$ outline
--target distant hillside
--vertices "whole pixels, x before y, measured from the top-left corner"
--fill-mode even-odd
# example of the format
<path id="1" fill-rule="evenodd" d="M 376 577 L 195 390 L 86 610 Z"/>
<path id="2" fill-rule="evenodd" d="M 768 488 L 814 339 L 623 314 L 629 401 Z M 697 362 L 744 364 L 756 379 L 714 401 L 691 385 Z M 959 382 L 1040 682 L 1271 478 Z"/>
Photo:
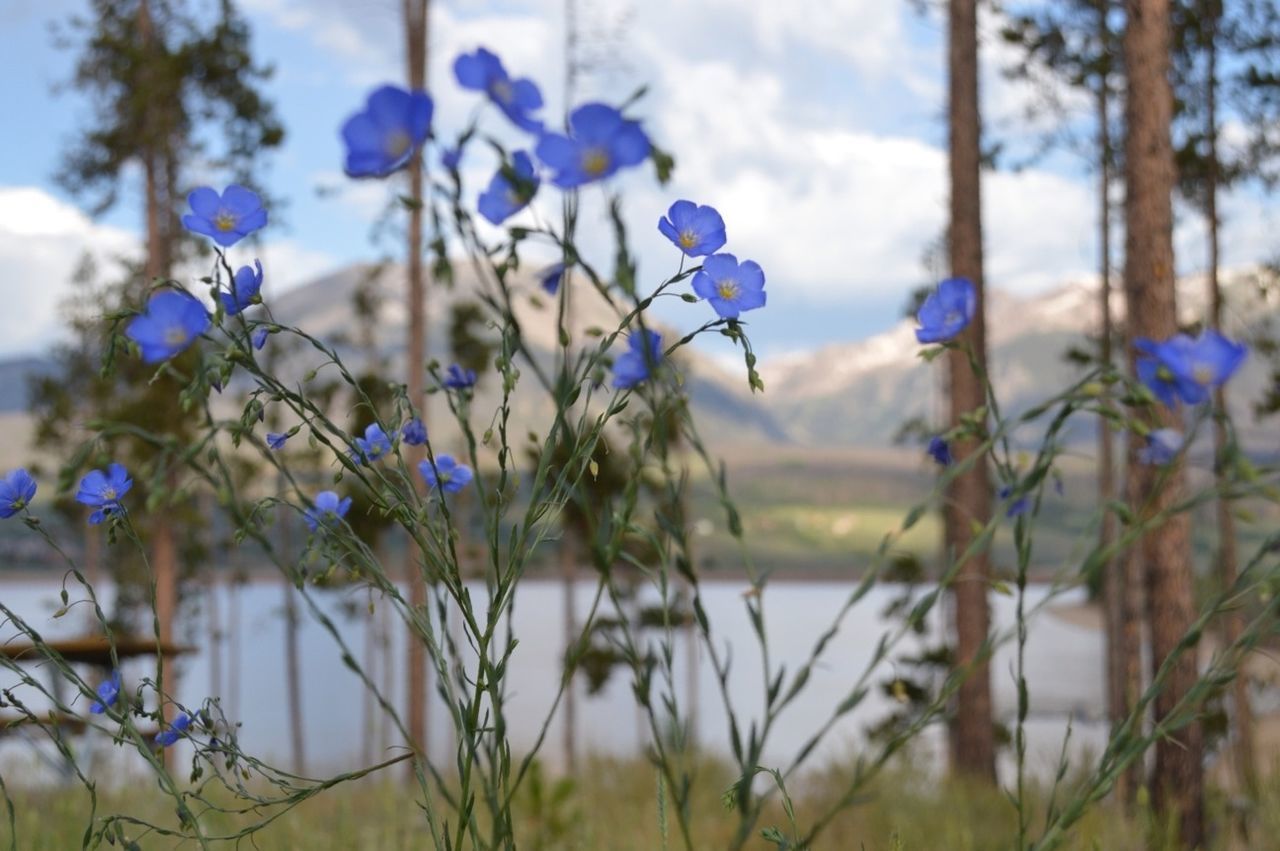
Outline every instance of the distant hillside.
<path id="1" fill-rule="evenodd" d="M 30 400 L 29 386 L 32 380 L 50 373 L 54 367 L 52 361 L 46 358 L 34 357 L 24 357 L 8 360 L 0 360 L 0 413 L 16 413 L 28 411 Z"/>
<path id="2" fill-rule="evenodd" d="M 766 393 L 750 394 L 740 367 L 730 373 L 697 349 L 687 349 L 680 363 L 696 416 L 708 437 L 718 444 L 886 447 L 904 421 L 917 417 L 939 422 L 944 390 L 942 366 L 923 363 L 910 320 L 867 339 L 761 360 Z M 993 291 L 986 308 L 994 377 L 1006 414 L 1022 411 L 1073 380 L 1079 372 L 1062 357 L 1068 349 L 1083 347 L 1099 316 L 1095 285 L 1077 282 L 1035 297 L 1017 297 Z M 363 370 L 372 346 L 382 374 L 402 376 L 406 320 L 402 301 L 403 271 L 399 266 L 350 265 L 271 299 L 273 315 L 282 323 L 297 326 L 335 346 L 354 371 Z M 1231 398 L 1238 428 L 1249 446 L 1268 453 L 1280 452 L 1275 423 L 1256 423 L 1249 407 L 1270 380 L 1266 364 L 1254 355 L 1231 384 Z M 557 343 L 552 305 L 530 281 L 515 281 L 516 315 L 536 359 L 550 365 Z M 429 355 L 447 363 L 448 321 L 452 306 L 477 291 L 472 269 L 459 264 L 455 285 L 430 289 L 427 302 Z M 1275 309 L 1260 301 L 1252 274 L 1226 275 L 1232 334 L 1247 335 Z M 0 362 L 0 413 L 24 410 L 29 376 L 49 370 L 48 360 L 24 358 Z M 587 328 L 613 328 L 609 307 L 587 286 L 575 288 L 573 334 L 585 341 Z M 538 427 L 551 413 L 544 396 L 533 391 L 529 374 L 512 404 L 522 429 Z M 316 350 L 298 344 L 286 353 L 280 369 L 296 381 L 322 362 Z M 1190 278 L 1180 283 L 1185 320 L 1193 321 L 1203 308 L 1204 281 Z M 371 336 L 356 319 L 352 301 L 360 290 L 374 295 L 375 313 Z M 497 390 L 491 377 L 482 383 L 474 411 L 478 417 L 497 406 Z M 1091 440 L 1095 425 L 1082 419 L 1069 438 Z M 1122 298 L 1116 293 L 1113 305 L 1118 317 L 1122 312 Z M 285 351 L 278 336 L 271 345 Z"/>

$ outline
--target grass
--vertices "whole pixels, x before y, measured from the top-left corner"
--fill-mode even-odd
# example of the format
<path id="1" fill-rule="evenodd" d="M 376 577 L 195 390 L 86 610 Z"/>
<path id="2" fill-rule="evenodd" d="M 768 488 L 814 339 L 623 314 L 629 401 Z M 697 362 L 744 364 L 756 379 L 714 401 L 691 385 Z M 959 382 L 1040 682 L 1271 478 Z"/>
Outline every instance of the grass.
<path id="1" fill-rule="evenodd" d="M 577 779 L 536 777 L 525 785 L 517 802 L 517 833 L 521 849 L 533 851 L 651 851 L 682 848 L 668 799 L 660 811 L 657 772 L 645 762 L 591 759 Z M 917 767 L 898 765 L 880 777 L 854 807 L 844 812 L 813 848 L 864 851 L 1004 851 L 1011 847 L 1016 815 L 1003 791 L 968 784 L 939 781 Z M 295 808 L 239 847 L 317 851 L 416 851 L 431 847 L 421 812 L 412 802 L 415 786 L 384 778 L 333 789 Z M 83 789 L 15 789 L 9 779 L 16 806 L 17 848 L 27 851 L 63 851 L 80 847 L 87 807 Z M 1072 833 L 1066 849 L 1174 851 L 1181 845 L 1160 835 L 1141 815 L 1129 818 L 1108 803 L 1094 807 Z M 695 846 L 700 850 L 727 847 L 735 827 L 735 815 L 725 810 L 720 798 L 732 779 L 725 765 L 709 762 L 699 765 L 691 808 Z M 1253 842 L 1233 838 L 1223 828 L 1220 797 L 1212 799 L 1219 831 L 1208 851 L 1239 851 L 1276 848 L 1280 825 L 1280 786 L 1270 784 L 1251 815 Z M 146 782 L 100 792 L 100 812 L 123 812 L 163 824 L 174 824 L 171 805 Z M 793 791 L 799 823 L 804 826 L 833 799 L 848 777 L 848 765 L 834 764 L 797 782 Z M 133 829 L 128 832 L 142 849 L 194 848 L 197 844 Z M 248 822 L 210 814 L 201 820 L 209 832 L 235 830 Z M 786 827 L 780 807 L 773 805 L 761 826 Z M 11 847 L 8 824 L 0 819 L 0 847 Z M 757 832 L 746 848 L 770 848 Z M 1036 824 L 1041 824 L 1044 795 L 1038 795 Z M 222 842 L 213 847 L 232 848 L 234 843 Z"/>

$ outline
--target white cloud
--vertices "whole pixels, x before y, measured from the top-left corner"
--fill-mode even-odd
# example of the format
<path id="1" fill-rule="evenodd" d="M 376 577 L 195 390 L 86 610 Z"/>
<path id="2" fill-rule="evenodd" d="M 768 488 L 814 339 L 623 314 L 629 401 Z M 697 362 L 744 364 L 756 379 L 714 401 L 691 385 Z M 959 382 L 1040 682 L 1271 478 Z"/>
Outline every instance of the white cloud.
<path id="1" fill-rule="evenodd" d="M 0 187 L 0 269 L 4 270 L 6 309 L 0 313 L 0 353 L 19 353 L 43 348 L 59 330 L 59 305 L 68 296 L 73 273 L 86 253 L 110 270 L 114 259 L 135 252 L 139 244 L 133 235 L 123 230 L 96 224 L 78 209 L 35 187 Z"/>
<path id="2" fill-rule="evenodd" d="M 127 230 L 95 223 L 79 209 L 36 187 L 0 187 L 0 266 L 4 271 L 6 310 L 0 313 L 0 356 L 41 350 L 64 333 L 60 310 L 72 291 L 72 278 L 85 255 L 95 260 L 98 280 L 110 280 L 123 269 L 122 259 L 135 256 L 141 247 L 138 237 Z M 267 297 L 337 268 L 339 259 L 291 239 L 269 241 L 255 251 L 265 265 Z M 207 262 L 177 273 L 193 285 L 197 277 L 206 273 Z"/>
<path id="3" fill-rule="evenodd" d="M 256 252 L 264 267 L 264 294 L 267 298 L 335 270 L 341 265 L 339 259 L 328 253 L 308 247 L 293 239 L 279 239 L 265 242 Z"/>

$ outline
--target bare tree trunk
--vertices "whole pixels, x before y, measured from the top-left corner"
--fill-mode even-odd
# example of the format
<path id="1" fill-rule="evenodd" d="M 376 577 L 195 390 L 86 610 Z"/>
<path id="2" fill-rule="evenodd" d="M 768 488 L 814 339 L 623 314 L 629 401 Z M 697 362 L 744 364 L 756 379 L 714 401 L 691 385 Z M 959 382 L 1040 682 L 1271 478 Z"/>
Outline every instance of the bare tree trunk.
<path id="1" fill-rule="evenodd" d="M 576 645 L 577 626 L 576 607 L 576 570 L 577 550 L 574 539 L 575 531 L 564 523 L 559 547 L 561 575 L 563 615 L 562 624 L 565 653 L 564 662 L 566 674 Z M 565 686 L 562 702 L 563 757 L 565 770 L 571 775 L 575 773 L 578 766 L 576 678 L 570 677 Z"/>
<path id="2" fill-rule="evenodd" d="M 970 347 L 979 364 L 986 368 L 980 182 L 980 134 L 976 0 L 951 0 L 949 7 L 949 65 L 950 207 L 949 254 L 952 275 L 970 278 L 976 288 L 978 308 L 974 320 L 958 340 L 962 347 L 948 352 L 951 424 L 985 403 L 983 384 L 972 370 L 963 347 Z M 952 762 L 954 771 L 995 783 L 994 741 L 989 664 L 978 656 L 989 631 L 990 617 L 987 593 L 989 568 L 987 554 L 983 551 L 962 564 L 954 588 L 956 611 L 956 666 L 971 669 L 960 688 L 951 733 Z M 953 558 L 960 556 L 974 538 L 973 525 L 984 525 L 991 516 L 991 495 L 988 469 L 983 459 L 951 483 L 944 517 L 947 546 Z M 952 448 L 958 460 L 975 453 L 976 441 L 967 438 Z"/>
<path id="3" fill-rule="evenodd" d="M 1142 598 L 1140 577 L 1127 581 L 1137 562 L 1130 557 L 1109 560 L 1102 565 L 1106 632 L 1108 716 L 1113 729 L 1118 727 L 1136 704 L 1142 689 L 1141 649 Z M 1113 343 L 1115 332 L 1111 303 L 1111 181 L 1112 141 L 1110 122 L 1109 82 L 1105 70 L 1100 76 L 1096 95 L 1099 161 L 1100 323 L 1100 362 L 1110 369 L 1114 362 Z M 1099 423 L 1098 501 L 1103 507 L 1116 497 L 1114 428 L 1104 416 Z M 1118 779 L 1117 792 L 1122 803 L 1132 804 L 1142 783 L 1142 764 L 1138 761 Z M 1105 510 L 1099 532 L 1099 548 L 1110 547 L 1116 539 L 1116 517 L 1110 510 Z M 1113 41 L 1108 22 L 1109 3 L 1103 2 L 1098 5 L 1100 41 L 1106 46 Z M 1104 389 L 1103 404 L 1110 404 L 1111 395 L 1108 384 Z"/>
<path id="4" fill-rule="evenodd" d="M 166 236 L 165 219 L 170 213 L 165 209 L 166 187 L 171 175 L 164 168 L 158 146 L 158 132 L 153 126 L 146 136 L 146 147 L 142 153 L 144 176 L 146 240 L 146 256 L 144 274 L 148 287 L 155 278 L 167 278 L 169 274 L 169 254 Z M 173 638 L 173 623 L 178 604 L 177 553 L 174 531 L 164 510 L 151 512 L 150 521 L 151 531 L 150 564 L 155 582 L 155 614 L 162 646 L 171 645 Z M 144 50 L 150 49 L 156 39 L 148 0 L 141 0 L 138 7 L 138 38 Z M 176 683 L 164 681 L 168 661 L 162 652 L 157 659 L 157 683 L 163 693 L 176 694 Z M 176 715 L 172 704 L 162 699 L 162 717 L 167 723 Z M 161 753 L 167 767 L 171 758 L 167 749 Z M 166 477 L 166 484 L 173 484 L 171 475 Z"/>
<path id="5" fill-rule="evenodd" d="M 302 776 L 307 774 L 305 747 L 302 686 L 301 679 L 299 629 L 299 617 L 296 599 L 296 591 L 292 574 L 287 572 L 284 576 L 284 615 L 286 662 L 286 685 L 289 710 L 291 744 L 294 772 Z M 292 518 L 285 511 L 280 518 L 280 549 L 285 558 L 290 560 L 293 549 L 292 536 Z M 278 487 L 281 494 L 286 490 L 282 474 Z"/>
<path id="6" fill-rule="evenodd" d="M 408 170 L 408 195 L 415 203 L 410 207 L 406 249 L 407 291 L 409 325 L 406 364 L 407 395 L 425 425 L 427 419 L 425 385 L 426 338 L 425 285 L 423 262 L 423 168 L 421 155 L 414 155 Z M 427 711 L 427 663 L 425 642 L 412 626 L 408 631 L 407 723 L 412 745 L 425 759 L 429 742 Z M 403 0 L 403 15 L 406 39 L 407 76 L 410 90 L 425 90 L 428 0 Z M 415 617 L 428 618 L 426 586 L 411 541 L 406 548 L 405 571 L 409 587 L 409 600 Z M 411 470 L 426 456 L 423 446 L 408 446 L 406 456 Z M 407 769 L 411 774 L 415 770 L 410 762 Z M 414 479 L 420 489 L 425 485 Z"/>
<path id="7" fill-rule="evenodd" d="M 1220 9 L 1214 0 L 1206 0 L 1202 13 L 1207 31 L 1206 129 L 1205 134 L 1208 145 L 1208 159 L 1205 190 L 1205 213 L 1208 241 L 1208 279 L 1211 328 L 1222 331 L 1223 296 L 1219 278 L 1220 254 L 1218 197 L 1219 179 L 1217 104 L 1217 28 Z M 1225 591 L 1236 584 L 1238 559 L 1235 525 L 1230 499 L 1225 495 L 1228 479 L 1225 467 L 1229 437 L 1227 423 L 1229 414 L 1224 385 L 1213 391 L 1214 419 L 1215 481 L 1220 494 L 1216 507 L 1218 534 L 1218 567 L 1220 583 Z M 1251 703 L 1247 667 L 1242 665 L 1233 683 L 1234 753 L 1238 778 L 1243 788 L 1251 793 L 1256 791 L 1258 782 Z M 1245 612 L 1237 605 L 1225 614 L 1223 623 L 1224 643 L 1231 644 L 1238 640 L 1244 629 Z"/>
<path id="8" fill-rule="evenodd" d="M 1177 332 L 1172 235 L 1172 198 L 1174 171 L 1170 131 L 1173 100 L 1170 83 L 1170 33 L 1169 0 L 1127 0 L 1123 53 L 1128 74 L 1125 211 L 1126 223 L 1125 294 L 1131 370 L 1135 359 L 1132 341 L 1140 336 L 1163 341 Z M 1149 532 L 1140 540 L 1138 556 L 1146 581 L 1154 673 L 1171 655 L 1194 620 L 1193 580 L 1190 559 L 1189 516 L 1183 511 Z M 1203 749 L 1201 725 L 1195 722 L 1158 740 L 1152 798 L 1158 812 L 1178 818 L 1183 846 L 1191 849 L 1203 844 Z M 1180 462 L 1165 469 L 1164 486 L 1157 487 L 1156 470 L 1137 461 L 1142 440 L 1131 430 L 1128 445 L 1128 495 L 1138 521 L 1146 521 L 1176 504 L 1184 494 L 1185 474 Z M 1164 721 L 1198 678 L 1196 654 L 1193 648 L 1178 658 L 1154 704 L 1155 722 Z M 1181 429 L 1180 416 L 1163 404 L 1139 413 L 1151 427 Z"/>
<path id="9" fill-rule="evenodd" d="M 233 723 L 239 718 L 241 673 L 240 668 L 242 654 L 241 635 L 241 595 L 243 579 L 238 573 L 237 565 L 237 575 L 230 576 L 228 585 L 227 648 L 227 714 Z"/>

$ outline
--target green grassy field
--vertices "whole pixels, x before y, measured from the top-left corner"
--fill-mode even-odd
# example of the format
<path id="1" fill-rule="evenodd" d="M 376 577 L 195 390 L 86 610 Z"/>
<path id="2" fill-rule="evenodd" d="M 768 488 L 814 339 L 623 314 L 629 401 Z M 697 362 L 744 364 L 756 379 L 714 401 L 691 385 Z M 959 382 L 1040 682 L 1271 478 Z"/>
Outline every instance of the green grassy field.
<path id="1" fill-rule="evenodd" d="M 683 848 L 669 798 L 661 804 L 656 770 L 644 763 L 591 760 L 577 779 L 546 779 L 526 786 L 516 801 L 518 847 L 532 851 L 651 851 Z M 1003 791 L 937 781 L 903 766 L 888 771 L 816 841 L 811 851 L 1005 851 L 1013 846 L 1017 817 Z M 318 851 L 417 851 L 433 847 L 421 811 L 412 802 L 416 786 L 383 779 L 332 789 L 290 811 L 238 847 L 246 848 Z M 9 786 L 15 805 L 16 843 L 5 818 L 0 821 L 0 847 L 34 851 L 63 851 L 80 847 L 88 810 L 84 790 L 29 791 Z M 1142 815 L 1127 816 L 1105 802 L 1089 811 L 1062 847 L 1073 850 L 1168 851 L 1180 848 Z M 699 850 L 728 847 L 737 822 L 720 801 L 730 779 L 725 767 L 706 763 L 697 772 L 692 813 L 694 847 Z M 1226 828 L 1220 796 L 1212 801 L 1218 833 L 1208 851 L 1278 848 L 1280 787 L 1265 788 L 1262 801 L 1244 815 L 1254 839 L 1246 841 Z M 173 828 L 172 804 L 144 782 L 127 791 L 100 791 L 99 816 L 119 812 Z M 833 766 L 795 784 L 796 817 L 806 825 L 834 798 L 848 774 L 843 766 Z M 125 833 L 143 849 L 195 848 L 196 841 L 158 835 L 133 825 Z M 231 833 L 271 813 L 265 809 L 248 818 L 206 814 L 200 821 L 207 834 Z M 774 804 L 759 827 L 786 827 L 782 809 Z M 1044 790 L 1037 793 L 1031 837 L 1036 837 L 1044 816 Z M 757 831 L 745 848 L 773 848 Z M 232 841 L 211 842 L 213 848 L 236 848 Z"/>

